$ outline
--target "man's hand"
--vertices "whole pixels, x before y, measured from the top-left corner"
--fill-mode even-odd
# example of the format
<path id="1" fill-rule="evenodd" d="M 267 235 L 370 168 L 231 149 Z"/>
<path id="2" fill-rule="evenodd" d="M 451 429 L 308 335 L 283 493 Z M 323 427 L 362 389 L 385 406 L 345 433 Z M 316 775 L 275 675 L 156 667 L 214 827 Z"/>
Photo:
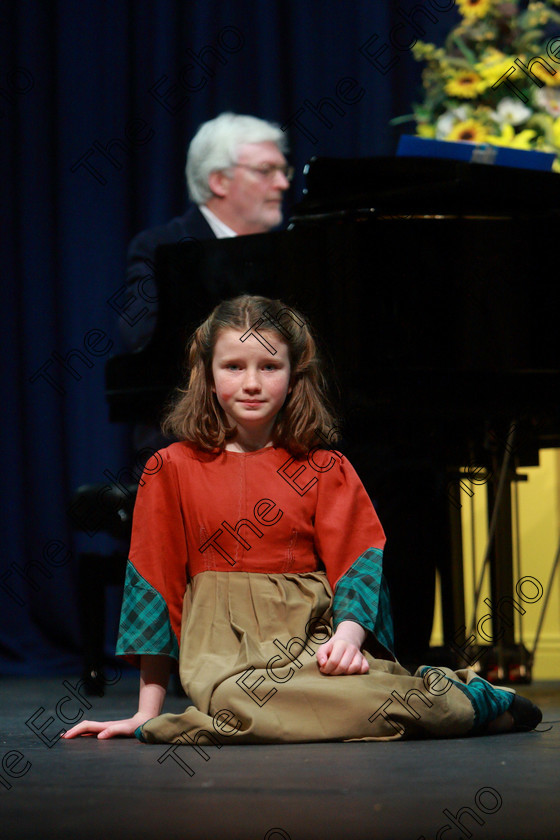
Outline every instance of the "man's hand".
<path id="1" fill-rule="evenodd" d="M 366 636 L 366 631 L 358 623 L 351 621 L 342 621 L 333 636 L 317 650 L 317 659 L 321 673 L 328 675 L 340 675 L 363 674 L 368 672 L 369 668 L 368 662 L 361 652 L 361 648 Z"/>

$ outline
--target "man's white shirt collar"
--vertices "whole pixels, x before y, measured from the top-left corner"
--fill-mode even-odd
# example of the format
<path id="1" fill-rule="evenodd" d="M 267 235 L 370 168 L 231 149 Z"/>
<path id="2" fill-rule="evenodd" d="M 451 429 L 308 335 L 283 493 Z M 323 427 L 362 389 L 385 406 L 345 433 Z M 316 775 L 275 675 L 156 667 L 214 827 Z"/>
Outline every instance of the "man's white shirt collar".
<path id="1" fill-rule="evenodd" d="M 199 209 L 207 221 L 216 237 L 219 238 L 228 238 L 237 236 L 236 232 L 234 231 L 220 220 L 215 214 L 204 205 L 199 205 Z"/>

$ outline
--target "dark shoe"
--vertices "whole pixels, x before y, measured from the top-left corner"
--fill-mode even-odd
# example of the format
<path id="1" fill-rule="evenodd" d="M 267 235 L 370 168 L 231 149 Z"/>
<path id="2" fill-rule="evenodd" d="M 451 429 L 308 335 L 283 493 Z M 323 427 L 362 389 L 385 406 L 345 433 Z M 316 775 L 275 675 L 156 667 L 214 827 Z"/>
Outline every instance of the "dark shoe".
<path id="1" fill-rule="evenodd" d="M 508 711 L 512 716 L 514 721 L 514 725 L 510 731 L 513 732 L 526 732 L 535 729 L 540 723 L 542 719 L 542 711 L 533 703 L 529 699 L 516 694 L 512 703 Z"/>

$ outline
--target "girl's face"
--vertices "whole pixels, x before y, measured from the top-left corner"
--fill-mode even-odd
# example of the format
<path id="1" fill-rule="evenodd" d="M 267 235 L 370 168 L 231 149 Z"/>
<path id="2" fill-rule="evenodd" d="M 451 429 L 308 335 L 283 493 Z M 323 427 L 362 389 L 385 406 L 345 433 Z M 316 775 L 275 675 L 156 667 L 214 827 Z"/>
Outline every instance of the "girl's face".
<path id="1" fill-rule="evenodd" d="M 241 342 L 244 331 L 228 328 L 220 331 L 215 345 L 212 363 L 213 389 L 220 405 L 229 419 L 246 438 L 254 440 L 262 445 L 269 442 L 275 419 L 292 389 L 290 382 L 290 365 L 288 344 L 278 333 L 269 331 L 258 331 L 270 347 L 264 345 L 254 332 Z"/>

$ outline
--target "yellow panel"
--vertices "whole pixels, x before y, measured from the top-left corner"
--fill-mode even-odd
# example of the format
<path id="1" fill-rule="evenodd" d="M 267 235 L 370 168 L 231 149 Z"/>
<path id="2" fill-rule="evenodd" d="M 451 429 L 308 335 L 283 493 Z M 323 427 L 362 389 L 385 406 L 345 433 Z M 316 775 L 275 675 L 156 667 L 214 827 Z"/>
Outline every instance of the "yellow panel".
<path id="1" fill-rule="evenodd" d="M 518 472 L 528 475 L 528 481 L 517 483 L 519 514 L 520 554 L 520 574 L 514 569 L 514 583 L 521 578 L 533 577 L 539 582 L 533 586 L 525 580 L 514 597 L 525 610 L 521 627 L 516 623 L 516 640 L 522 639 L 528 649 L 532 651 L 538 622 L 549 585 L 550 574 L 560 535 L 560 450 L 540 450 L 540 467 L 522 468 Z M 473 496 L 461 491 L 465 598 L 467 627 L 471 623 L 474 585 L 478 582 L 487 539 L 486 506 L 487 502 L 485 485 L 471 485 Z M 538 680 L 560 680 L 560 567 L 553 581 L 544 624 L 542 628 L 532 677 Z M 436 605 L 431 645 L 442 645 L 441 597 L 438 577 L 436 584 Z M 490 610 L 483 602 L 485 597 L 489 597 L 489 583 L 487 570 L 479 602 L 477 619 Z M 531 598 L 539 596 L 538 585 L 542 586 L 543 596 L 533 603 Z M 474 542 L 474 571 L 472 556 Z M 474 541 L 472 532 L 474 522 Z"/>

